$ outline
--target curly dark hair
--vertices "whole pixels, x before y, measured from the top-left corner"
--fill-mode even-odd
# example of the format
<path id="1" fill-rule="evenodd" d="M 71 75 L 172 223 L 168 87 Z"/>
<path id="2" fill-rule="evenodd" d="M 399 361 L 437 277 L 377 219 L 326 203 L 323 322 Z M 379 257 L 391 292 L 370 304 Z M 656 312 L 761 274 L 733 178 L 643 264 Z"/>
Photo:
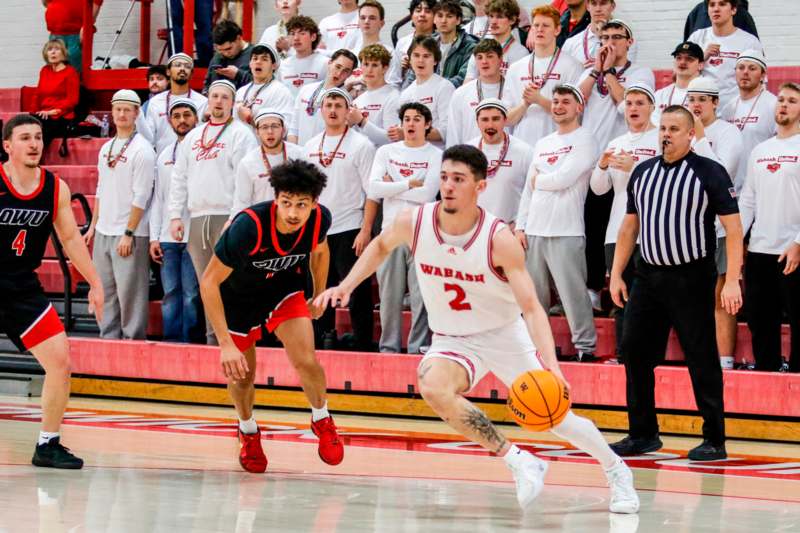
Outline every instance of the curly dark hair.
<path id="1" fill-rule="evenodd" d="M 274 190 L 276 199 L 282 191 L 291 195 L 299 195 L 308 194 L 315 200 L 319 197 L 327 182 L 327 176 L 316 166 L 312 163 L 297 159 L 294 159 L 273 168 L 269 179 L 270 183 Z"/>

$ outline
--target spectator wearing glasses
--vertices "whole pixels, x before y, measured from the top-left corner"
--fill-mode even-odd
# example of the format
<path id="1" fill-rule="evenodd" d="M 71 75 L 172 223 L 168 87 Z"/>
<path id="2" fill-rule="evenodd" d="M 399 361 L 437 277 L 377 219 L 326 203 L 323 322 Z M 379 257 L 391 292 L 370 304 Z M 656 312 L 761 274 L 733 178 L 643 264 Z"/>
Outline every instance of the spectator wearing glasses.
<path id="1" fill-rule="evenodd" d="M 616 5 L 615 0 L 586 0 L 587 9 L 590 15 L 590 22 L 584 30 L 568 38 L 562 47 L 563 51 L 573 56 L 586 68 L 590 68 L 594 65 L 597 52 L 606 44 L 601 42 L 601 33 L 606 23 L 614 19 L 614 12 Z M 638 44 L 634 41 L 629 48 L 628 55 L 631 61 L 636 61 L 638 53 Z"/>

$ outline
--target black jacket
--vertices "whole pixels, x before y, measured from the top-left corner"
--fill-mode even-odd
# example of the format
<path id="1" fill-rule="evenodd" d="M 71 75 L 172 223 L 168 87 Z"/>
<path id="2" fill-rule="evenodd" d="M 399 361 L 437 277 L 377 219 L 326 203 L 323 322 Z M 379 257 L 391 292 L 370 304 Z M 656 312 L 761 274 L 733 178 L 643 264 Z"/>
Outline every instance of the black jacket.
<path id="1" fill-rule="evenodd" d="M 477 37 L 467 33 L 459 27 L 456 39 L 449 52 L 440 71 L 440 75 L 451 82 L 456 88 L 460 87 L 463 83 L 466 76 L 468 62 L 472 55 L 473 50 L 479 41 Z M 409 68 L 403 81 L 402 88 L 408 87 L 415 79 L 415 75 L 412 69 Z M 441 38 L 437 32 L 432 35 L 439 42 L 441 42 Z"/>
<path id="2" fill-rule="evenodd" d="M 689 14 L 686 21 L 684 31 L 684 41 L 688 40 L 690 35 L 697 30 L 712 26 L 708 13 L 705 1 L 700 1 Z M 749 6 L 748 0 L 740 0 L 738 8 L 733 21 L 735 26 L 759 38 L 755 22 L 748 10 Z"/>
<path id="3" fill-rule="evenodd" d="M 586 28 L 587 28 L 590 22 L 590 15 L 588 11 L 585 11 L 583 16 L 573 29 L 569 32 L 570 12 L 568 8 L 561 16 L 561 33 L 557 36 L 556 43 L 558 47 L 562 47 L 565 42 L 568 38 L 578 34 Z"/>
<path id="4" fill-rule="evenodd" d="M 253 45 L 248 44 L 240 53 L 236 58 L 230 59 L 223 57 L 219 53 L 215 53 L 209 65 L 207 73 L 204 82 L 204 94 L 207 93 L 210 84 L 220 79 L 228 79 L 215 73 L 215 67 L 237 66 L 238 70 L 235 79 L 229 80 L 238 88 L 252 81 L 252 75 L 250 71 L 249 64 Z"/>

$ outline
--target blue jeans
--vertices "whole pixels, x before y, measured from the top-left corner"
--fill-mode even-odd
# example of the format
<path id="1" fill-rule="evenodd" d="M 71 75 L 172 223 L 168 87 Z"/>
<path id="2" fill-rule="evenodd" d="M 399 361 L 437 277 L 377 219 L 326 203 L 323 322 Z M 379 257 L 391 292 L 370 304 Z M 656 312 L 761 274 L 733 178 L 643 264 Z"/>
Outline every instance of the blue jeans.
<path id="1" fill-rule="evenodd" d="M 163 340 L 168 341 L 187 342 L 196 341 L 203 337 L 204 321 L 201 329 L 198 320 L 202 313 L 198 282 L 192 262 L 185 243 L 161 243 L 163 254 L 163 263 L 160 270 L 164 295 L 162 302 Z"/>
<path id="2" fill-rule="evenodd" d="M 197 52 L 197 67 L 207 67 L 214 53 L 212 41 L 212 21 L 214 0 L 195 0 L 195 48 Z M 176 48 L 171 53 L 183 52 L 183 18 L 184 13 L 182 0 L 170 0 L 172 30 Z M 186 51 L 188 55 L 193 56 L 192 51 Z"/>

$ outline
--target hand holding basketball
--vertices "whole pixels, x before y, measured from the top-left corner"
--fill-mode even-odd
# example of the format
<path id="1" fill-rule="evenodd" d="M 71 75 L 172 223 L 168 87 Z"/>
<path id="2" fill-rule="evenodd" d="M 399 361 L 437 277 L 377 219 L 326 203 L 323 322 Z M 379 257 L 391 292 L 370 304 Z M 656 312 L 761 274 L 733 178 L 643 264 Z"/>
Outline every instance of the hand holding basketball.
<path id="1" fill-rule="evenodd" d="M 545 431 L 551 429 L 561 423 L 571 406 L 569 389 L 561 378 L 553 372 L 546 370 L 533 370 L 521 374 L 513 383 L 508 392 L 507 406 L 514 420 L 522 427 L 531 431 Z"/>

